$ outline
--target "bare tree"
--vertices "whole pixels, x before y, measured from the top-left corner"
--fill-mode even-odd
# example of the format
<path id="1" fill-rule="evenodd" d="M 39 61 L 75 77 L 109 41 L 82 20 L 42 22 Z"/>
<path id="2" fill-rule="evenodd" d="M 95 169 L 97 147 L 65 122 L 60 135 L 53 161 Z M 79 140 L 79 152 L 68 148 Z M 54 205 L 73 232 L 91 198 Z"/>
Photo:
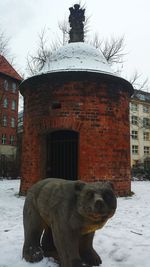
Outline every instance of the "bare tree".
<path id="1" fill-rule="evenodd" d="M 33 75 L 39 73 L 37 72 L 41 71 L 44 66 L 47 59 L 48 58 L 50 58 L 53 51 L 57 50 L 61 45 L 59 38 L 56 40 L 50 43 L 48 47 L 47 43 L 48 45 L 47 34 L 47 33 L 45 29 L 45 27 L 41 32 L 38 37 L 38 47 L 34 55 L 28 55 L 27 60 L 27 71 L 31 74 Z"/>
<path id="2" fill-rule="evenodd" d="M 135 89 L 139 90 L 143 90 L 148 91 L 149 87 L 149 81 L 147 77 L 145 78 L 142 77 L 142 74 L 141 74 L 136 70 L 133 74 L 129 80 L 131 84 L 132 84 Z"/>
<path id="3" fill-rule="evenodd" d="M 15 64 L 14 61 L 15 58 L 14 55 L 12 55 L 10 47 L 10 39 L 5 32 L 0 30 L 0 55 L 6 57 L 7 59 L 8 61 L 9 59 L 10 64 L 13 65 Z"/>
<path id="4" fill-rule="evenodd" d="M 100 49 L 107 61 L 110 65 L 123 63 L 123 57 L 127 54 L 124 52 L 125 48 L 125 41 L 123 36 L 115 38 L 116 37 L 112 37 L 109 39 L 101 40 L 98 35 L 99 34 L 95 34 L 92 40 L 90 40 L 90 44 L 92 44 L 95 48 Z"/>
<path id="5" fill-rule="evenodd" d="M 100 40 L 98 33 L 95 33 L 93 38 L 90 40 L 89 39 L 89 43 L 95 47 L 96 49 L 100 49 L 100 48 L 102 44 L 103 40 Z"/>
<path id="6" fill-rule="evenodd" d="M 38 37 L 39 39 L 38 48 L 35 54 L 36 55 L 28 55 L 27 60 L 27 67 L 28 71 L 32 74 L 34 74 L 42 69 L 50 52 L 51 51 L 47 50 L 46 44 L 47 42 L 45 29 L 43 29 L 39 35 Z"/>
<path id="7" fill-rule="evenodd" d="M 64 46 L 67 42 L 68 44 L 69 36 L 70 27 L 68 21 L 69 20 L 64 19 L 64 20 L 58 22 L 58 26 L 61 32 L 62 32 L 63 38 L 61 39 L 63 39 L 62 43 Z"/>
<path id="8" fill-rule="evenodd" d="M 0 32 L 0 55 L 6 56 L 7 54 L 8 56 L 9 50 L 9 38 L 7 38 L 4 32 Z"/>
<path id="9" fill-rule="evenodd" d="M 108 39 L 104 41 L 104 45 L 102 42 L 101 48 L 102 52 L 106 59 L 111 65 L 117 63 L 123 63 L 123 57 L 125 56 L 124 49 L 124 37 L 116 38 L 112 37 L 109 41 Z"/>

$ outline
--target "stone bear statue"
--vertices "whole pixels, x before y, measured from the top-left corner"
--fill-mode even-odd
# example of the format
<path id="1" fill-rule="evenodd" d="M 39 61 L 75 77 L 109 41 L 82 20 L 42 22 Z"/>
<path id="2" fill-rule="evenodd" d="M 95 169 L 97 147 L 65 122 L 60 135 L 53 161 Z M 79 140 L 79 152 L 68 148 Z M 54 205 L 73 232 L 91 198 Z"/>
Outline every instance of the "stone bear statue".
<path id="1" fill-rule="evenodd" d="M 53 257 L 59 261 L 61 267 L 72 267 L 93 266 L 97 266 L 102 263 L 101 259 L 92 246 L 94 234 L 96 230 L 102 228 L 109 218 L 110 218 L 114 215 L 116 208 L 116 199 L 112 185 L 108 182 L 102 182 L 88 183 L 77 180 L 78 181 L 72 181 L 54 178 L 48 178 L 40 181 L 33 185 L 29 190 L 25 201 L 23 214 L 24 232 L 24 236 L 23 257 L 26 261 L 33 262 L 37 262 L 43 259 L 44 256 L 49 257 Z"/>

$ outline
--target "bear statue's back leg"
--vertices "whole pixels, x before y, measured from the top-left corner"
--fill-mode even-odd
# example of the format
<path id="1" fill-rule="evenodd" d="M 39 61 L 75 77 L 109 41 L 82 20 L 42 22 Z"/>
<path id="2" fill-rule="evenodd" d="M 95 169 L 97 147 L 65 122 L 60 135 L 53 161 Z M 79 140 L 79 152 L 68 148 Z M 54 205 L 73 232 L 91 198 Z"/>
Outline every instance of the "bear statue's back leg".
<path id="1" fill-rule="evenodd" d="M 89 265 L 90 266 L 97 266 L 102 263 L 102 261 L 100 257 L 96 252 L 93 247 L 93 244 L 94 232 L 84 235 L 82 235 L 80 241 L 80 256 L 83 262 Z"/>
<path id="2" fill-rule="evenodd" d="M 24 236 L 23 255 L 23 259 L 24 257 L 26 261 L 33 262 L 37 262 L 43 259 L 43 252 L 40 245 L 40 241 L 42 233 L 44 228 L 43 225 L 43 221 L 39 214 L 34 207 L 32 203 L 32 199 L 29 197 L 28 196 L 25 202 L 23 215 L 24 231 Z"/>
<path id="3" fill-rule="evenodd" d="M 58 261 L 59 259 L 58 254 L 56 248 L 54 244 L 51 228 L 47 226 L 44 231 L 41 242 L 41 246 L 44 253 L 44 256 L 47 257 L 52 257 L 56 260 Z"/>

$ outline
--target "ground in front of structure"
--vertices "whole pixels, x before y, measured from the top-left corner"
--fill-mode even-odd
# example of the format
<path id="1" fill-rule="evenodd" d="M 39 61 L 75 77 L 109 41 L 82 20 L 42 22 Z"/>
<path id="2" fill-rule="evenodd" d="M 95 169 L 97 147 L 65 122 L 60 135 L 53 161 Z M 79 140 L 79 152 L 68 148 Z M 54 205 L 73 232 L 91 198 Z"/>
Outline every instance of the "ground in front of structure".
<path id="1" fill-rule="evenodd" d="M 106 224 L 102 230 L 97 230 L 94 241 L 94 247 L 100 255 L 103 261 L 102 267 L 149 267 L 150 243 L 150 181 L 134 181 L 132 184 L 132 190 L 135 194 L 131 197 L 118 198 L 118 206 L 117 211 L 113 218 Z M 43 261 L 33 264 L 25 262 L 22 258 L 23 233 L 22 218 L 22 212 L 24 201 L 24 197 L 19 197 L 18 195 L 20 180 L 0 180 L 0 243 L 1 247 L 0 252 L 0 267 L 57 267 L 58 265 L 54 263 L 52 259 L 45 258 Z"/>

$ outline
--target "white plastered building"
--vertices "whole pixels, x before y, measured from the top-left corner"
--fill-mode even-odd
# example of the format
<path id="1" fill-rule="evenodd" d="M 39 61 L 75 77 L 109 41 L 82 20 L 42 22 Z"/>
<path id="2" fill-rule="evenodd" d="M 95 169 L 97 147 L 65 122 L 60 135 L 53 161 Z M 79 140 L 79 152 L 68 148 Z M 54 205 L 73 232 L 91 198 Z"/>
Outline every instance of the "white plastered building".
<path id="1" fill-rule="evenodd" d="M 130 103 L 130 133 L 131 139 L 130 137 L 131 158 L 131 167 L 132 167 L 137 164 L 144 163 L 144 166 L 150 168 L 150 93 L 139 90 L 135 90 Z"/>

